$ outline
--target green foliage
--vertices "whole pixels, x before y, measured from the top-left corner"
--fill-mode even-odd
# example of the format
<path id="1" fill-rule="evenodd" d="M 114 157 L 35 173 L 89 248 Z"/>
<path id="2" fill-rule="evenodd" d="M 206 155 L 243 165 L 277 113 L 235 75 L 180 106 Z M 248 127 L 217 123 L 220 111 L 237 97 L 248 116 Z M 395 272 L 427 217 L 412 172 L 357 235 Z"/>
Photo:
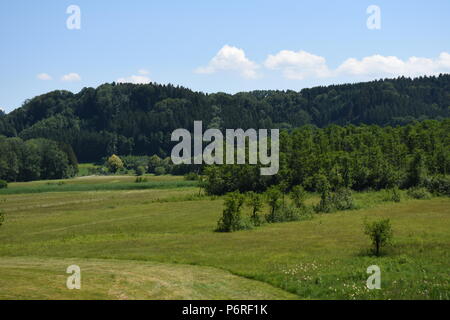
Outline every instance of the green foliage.
<path id="1" fill-rule="evenodd" d="M 241 213 L 241 209 L 244 203 L 245 196 L 238 192 L 228 193 L 225 199 L 223 214 L 221 218 L 219 219 L 216 231 L 219 232 L 232 232 L 249 228 L 249 224 L 246 224 L 242 217 Z"/>
<path id="2" fill-rule="evenodd" d="M 270 208 L 270 212 L 269 213 L 266 217 L 267 222 L 271 223 L 276 222 L 280 222 L 281 220 L 279 213 L 279 209 L 282 205 L 280 200 L 282 196 L 282 192 L 280 191 L 279 187 L 275 186 L 272 186 L 267 190 L 265 195 L 266 197 L 267 204 L 268 204 Z"/>
<path id="3" fill-rule="evenodd" d="M 253 224 L 253 225 L 257 226 L 261 225 L 262 221 L 260 214 L 263 204 L 263 200 L 261 195 L 254 192 L 251 192 L 247 193 L 247 205 L 251 208 L 252 212 L 250 218 Z"/>
<path id="4" fill-rule="evenodd" d="M 124 165 L 121 159 L 117 155 L 113 154 L 107 159 L 107 163 L 106 164 L 109 170 L 113 173 L 115 173 L 119 171 L 120 169 L 124 168 Z"/>
<path id="5" fill-rule="evenodd" d="M 429 199 L 431 198 L 431 194 L 428 192 L 426 188 L 422 187 L 412 187 L 414 188 L 410 188 L 407 192 L 407 195 L 412 198 L 417 199 Z"/>
<path id="6" fill-rule="evenodd" d="M 7 181 L 3 180 L 0 180 L 0 189 L 3 189 L 8 187 L 8 185 Z"/>
<path id="7" fill-rule="evenodd" d="M 353 199 L 351 190 L 347 188 L 342 188 L 333 194 L 332 199 L 332 206 L 337 210 L 347 210 L 354 209 L 355 207 L 354 201 Z"/>
<path id="8" fill-rule="evenodd" d="M 137 176 L 135 180 L 135 183 L 143 183 L 148 181 L 148 179 L 142 176 Z"/>
<path id="9" fill-rule="evenodd" d="M 71 145 L 80 161 L 85 162 L 96 161 L 111 154 L 126 155 L 158 154 L 162 159 L 171 152 L 170 133 L 177 128 L 191 128 L 194 120 L 203 120 L 205 128 L 295 128 L 306 125 L 325 127 L 335 124 L 364 124 L 385 126 L 410 125 L 417 120 L 445 118 L 450 116 L 448 101 L 449 74 L 435 77 L 389 79 L 364 83 L 303 89 L 299 92 L 262 90 L 231 95 L 223 93 L 206 94 L 171 85 L 103 84 L 96 88 L 85 88 L 76 94 L 66 91 L 58 90 L 27 100 L 22 107 L 0 117 L 0 133 L 9 136 L 19 136 L 24 139 L 43 138 L 63 142 Z M 364 172 L 345 172 L 346 168 L 340 165 L 335 170 L 326 171 L 344 181 L 344 187 L 348 187 L 353 174 L 360 174 Z M 445 147 L 431 156 L 445 159 Z M 340 145 L 352 151 L 353 141 Z M 440 164 L 438 170 L 444 170 L 445 164 Z M 412 141 L 411 147 L 418 146 Z M 334 179 L 329 177 L 333 185 Z M 386 143 L 397 142 L 393 140 Z"/>
<path id="10" fill-rule="evenodd" d="M 135 171 L 136 175 L 139 176 L 143 176 L 145 173 L 145 168 L 142 166 L 138 166 Z"/>
<path id="11" fill-rule="evenodd" d="M 190 172 L 184 175 L 184 179 L 188 181 L 195 181 L 200 180 L 200 179 L 199 175 L 195 172 Z"/>
<path id="12" fill-rule="evenodd" d="M 383 200 L 385 201 L 400 202 L 401 200 L 401 193 L 398 187 L 396 185 L 395 187 L 388 189 L 385 190 L 385 195 L 384 193 Z"/>
<path id="13" fill-rule="evenodd" d="M 156 167 L 154 171 L 154 174 L 157 175 L 157 176 L 166 174 L 166 169 L 164 167 L 160 166 L 161 167 Z"/>
<path id="14" fill-rule="evenodd" d="M 373 247 L 373 251 L 376 256 L 379 256 L 382 248 L 383 247 L 390 243 L 393 234 L 390 222 L 390 218 L 377 221 L 369 222 L 366 221 L 364 225 L 364 231 L 366 235 L 368 235 L 372 242 Z"/>
<path id="15" fill-rule="evenodd" d="M 335 208 L 333 204 L 333 199 L 331 191 L 331 187 L 326 176 L 321 174 L 317 176 L 316 183 L 316 189 L 319 191 L 320 195 L 320 200 L 319 204 L 314 207 L 314 210 L 318 213 L 329 213 L 335 210 Z"/>
<path id="16" fill-rule="evenodd" d="M 424 186 L 431 192 L 437 195 L 443 195 L 450 196 L 450 176 L 445 176 L 439 175 L 441 176 L 435 176 L 428 178 L 424 181 Z"/>
<path id="17" fill-rule="evenodd" d="M 293 202 L 296 208 L 301 208 L 305 206 L 306 192 L 304 189 L 301 185 L 297 185 L 292 188 L 290 195 L 291 199 Z"/>
<path id="18" fill-rule="evenodd" d="M 448 150 L 450 150 L 450 119 L 440 121 L 426 121 L 402 127 L 354 126 L 350 125 L 343 127 L 335 125 L 322 129 L 306 126 L 287 132 L 282 132 L 280 136 L 280 173 L 274 177 L 260 176 L 258 166 L 238 165 L 228 165 L 212 166 L 205 169 L 208 193 L 218 195 L 237 190 L 242 192 L 253 191 L 261 193 L 273 185 L 283 185 L 283 189 L 291 189 L 297 185 L 303 185 L 307 191 L 318 191 L 326 178 L 331 193 L 346 187 L 356 191 L 373 189 L 378 190 L 394 188 L 396 186 L 407 188 L 417 185 L 422 185 L 429 180 L 427 176 L 445 175 L 446 172 L 450 172 L 450 158 Z"/>
<path id="19" fill-rule="evenodd" d="M 25 141 L 19 138 L 6 138 L 0 136 L 0 179 L 8 181 L 27 181 L 41 179 L 58 179 L 70 177 L 76 174 L 77 170 L 76 158 L 69 161 L 68 150 L 71 148 L 67 147 L 65 152 L 57 142 L 44 139 L 36 139 Z"/>

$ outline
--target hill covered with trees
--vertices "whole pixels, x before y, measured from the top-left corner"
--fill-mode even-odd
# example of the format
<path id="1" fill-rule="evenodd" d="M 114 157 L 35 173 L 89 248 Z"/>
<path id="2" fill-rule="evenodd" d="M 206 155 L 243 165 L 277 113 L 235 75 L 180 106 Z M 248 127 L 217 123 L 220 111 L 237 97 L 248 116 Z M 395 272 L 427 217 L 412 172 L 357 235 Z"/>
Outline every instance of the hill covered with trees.
<path id="1" fill-rule="evenodd" d="M 85 88 L 76 94 L 66 91 L 53 91 L 26 101 L 23 106 L 7 114 L 0 113 L 0 134 L 9 137 L 18 137 L 25 141 L 40 138 L 48 139 L 72 147 L 79 161 L 96 161 L 111 154 L 130 155 L 148 155 L 157 154 L 163 157 L 168 156 L 172 147 L 170 136 L 173 130 L 179 128 L 192 129 L 194 120 L 202 120 L 205 126 L 217 128 L 284 128 L 289 130 L 305 125 L 325 127 L 331 124 L 344 125 L 374 124 L 382 126 L 393 126 L 407 124 L 417 120 L 450 118 L 450 74 L 436 77 L 386 79 L 364 83 L 337 85 L 304 89 L 299 92 L 291 91 L 255 91 L 231 95 L 223 93 L 207 94 L 171 85 L 104 84 L 96 88 Z"/>

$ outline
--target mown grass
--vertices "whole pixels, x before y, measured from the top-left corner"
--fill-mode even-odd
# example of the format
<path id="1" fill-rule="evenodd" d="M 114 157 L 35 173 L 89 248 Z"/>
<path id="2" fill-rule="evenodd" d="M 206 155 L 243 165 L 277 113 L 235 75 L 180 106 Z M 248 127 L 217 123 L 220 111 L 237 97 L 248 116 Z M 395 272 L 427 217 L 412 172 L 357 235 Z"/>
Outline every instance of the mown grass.
<path id="1" fill-rule="evenodd" d="M 95 259 L 154 262 L 212 267 L 228 271 L 235 275 L 264 282 L 294 294 L 301 299 L 450 299 L 450 198 L 438 197 L 427 200 L 412 200 L 405 197 L 401 203 L 384 202 L 382 192 L 356 193 L 355 201 L 359 209 L 328 214 L 317 214 L 312 220 L 286 223 L 270 224 L 251 230 L 232 233 L 217 233 L 213 231 L 222 212 L 223 199 L 198 196 L 198 187 L 189 187 L 178 189 L 124 190 L 5 195 L 6 202 L 2 204 L 6 214 L 5 224 L 0 228 L 0 258 L 16 256 L 26 260 L 29 255 L 41 259 L 71 259 L 80 263 Z M 367 254 L 370 242 L 363 232 L 363 220 L 387 217 L 391 219 L 394 232 L 394 243 L 380 258 Z M 382 290 L 366 290 L 367 267 L 374 264 L 380 266 L 382 273 Z M 310 195 L 307 203 L 311 205 L 318 201 L 317 195 Z M 34 291 L 39 291 L 37 280 L 29 282 Z M 11 276 L 12 283 L 19 280 Z M 249 208 L 245 208 L 245 214 L 249 214 Z"/>
<path id="2" fill-rule="evenodd" d="M 156 299 L 160 300 L 175 299 L 237 299 L 241 300 L 254 299 L 292 299 L 296 296 L 258 281 L 241 278 L 223 270 L 189 265 L 169 264 L 150 262 L 114 260 L 76 259 L 46 259 L 31 257 L 7 258 L 3 257 L 0 261 L 0 299 L 116 299 L 120 300 L 129 299 Z M 66 280 L 69 275 L 66 272 L 67 267 L 76 263 L 81 269 L 81 290 L 68 290 L 66 286 Z"/>

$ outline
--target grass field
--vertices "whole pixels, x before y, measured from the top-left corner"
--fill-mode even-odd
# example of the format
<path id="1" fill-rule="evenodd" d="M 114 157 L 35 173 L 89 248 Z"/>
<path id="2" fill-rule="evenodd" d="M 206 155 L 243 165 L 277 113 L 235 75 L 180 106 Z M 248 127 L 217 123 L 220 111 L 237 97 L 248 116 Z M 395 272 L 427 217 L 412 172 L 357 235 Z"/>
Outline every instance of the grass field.
<path id="1" fill-rule="evenodd" d="M 316 215 L 313 220 L 265 225 L 256 229 L 231 233 L 213 233 L 222 211 L 222 198 L 198 196 L 198 187 L 183 181 L 181 177 L 149 177 L 149 182 L 154 188 L 134 189 L 126 186 L 134 184 L 134 177 L 126 176 L 82 177 L 65 181 L 61 185 L 56 181 L 9 184 L 7 191 L 0 192 L 1 208 L 6 214 L 5 223 L 0 228 L 0 299 L 7 299 L 185 299 L 450 299 L 450 198 L 435 197 L 430 200 L 404 199 L 401 203 L 383 202 L 381 192 L 355 193 L 358 209 L 330 214 Z M 374 257 L 367 254 L 370 242 L 363 232 L 363 220 L 389 216 L 394 230 L 394 242 L 383 257 Z M 82 274 L 82 290 L 68 290 L 65 286 L 67 265 L 79 264 Z M 382 290 L 366 290 L 367 267 L 374 264 L 380 266 L 382 274 Z M 308 203 L 318 202 L 317 196 L 311 194 Z"/>

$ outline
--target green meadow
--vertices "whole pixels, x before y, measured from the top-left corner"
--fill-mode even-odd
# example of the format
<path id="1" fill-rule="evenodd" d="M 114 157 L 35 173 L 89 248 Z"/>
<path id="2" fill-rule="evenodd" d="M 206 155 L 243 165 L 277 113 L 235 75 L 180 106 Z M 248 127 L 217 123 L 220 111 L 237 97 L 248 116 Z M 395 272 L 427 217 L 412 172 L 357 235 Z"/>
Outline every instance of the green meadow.
<path id="1" fill-rule="evenodd" d="M 5 212 L 5 222 L 0 228 L 0 299 L 450 299 L 450 197 L 434 197 L 429 200 L 410 199 L 403 193 L 401 203 L 383 202 L 383 192 L 354 193 L 357 209 L 327 214 L 315 214 L 311 220 L 263 225 L 255 229 L 229 233 L 213 232 L 223 209 L 223 198 L 203 196 L 194 182 L 173 176 L 147 176 L 148 182 L 136 183 L 133 176 L 91 176 L 67 180 L 12 183 L 5 189 L 0 190 L 1 209 Z M 390 217 L 394 234 L 393 242 L 379 258 L 369 254 L 370 241 L 363 231 L 363 221 Z M 81 290 L 66 289 L 66 268 L 73 263 L 81 267 Z M 367 266 L 378 265 L 381 270 L 381 290 L 366 289 Z M 320 201 L 317 195 L 309 194 L 307 203 L 311 205 Z M 246 207 L 243 213 L 250 214 L 250 209 Z"/>

